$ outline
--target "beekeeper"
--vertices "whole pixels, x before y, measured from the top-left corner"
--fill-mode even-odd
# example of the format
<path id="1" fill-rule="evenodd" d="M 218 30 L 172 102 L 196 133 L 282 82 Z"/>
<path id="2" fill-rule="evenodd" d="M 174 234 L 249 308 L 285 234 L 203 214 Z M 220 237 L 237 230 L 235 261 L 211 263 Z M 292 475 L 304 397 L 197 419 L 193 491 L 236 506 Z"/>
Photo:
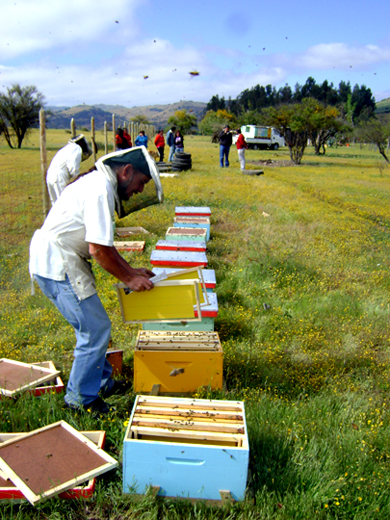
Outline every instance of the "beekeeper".
<path id="1" fill-rule="evenodd" d="M 114 381 L 111 377 L 112 367 L 105 358 L 111 332 L 110 320 L 97 294 L 94 278 L 89 260 L 93 258 L 99 265 L 126 285 L 132 291 L 143 291 L 152 289 L 153 285 L 149 278 L 154 274 L 147 268 L 132 268 L 119 254 L 113 245 L 115 211 L 121 216 L 146 206 L 162 202 L 163 193 L 156 165 L 144 146 L 110 153 L 98 160 L 93 171 L 81 175 L 65 188 L 51 209 L 41 229 L 35 232 L 30 245 L 30 272 L 42 291 L 53 303 L 75 330 L 76 342 L 73 361 L 65 397 L 66 404 L 71 408 L 84 408 L 99 413 L 108 413 L 109 407 L 99 395 L 107 397 L 124 390 L 123 382 Z"/>
<path id="2" fill-rule="evenodd" d="M 47 172 L 46 181 L 50 199 L 52 205 L 56 201 L 67 184 L 78 176 L 80 172 L 80 166 L 81 162 L 91 157 L 92 151 L 86 140 L 85 135 L 81 134 L 69 140 L 67 145 L 62 148 L 57 152 L 52 160 Z"/>

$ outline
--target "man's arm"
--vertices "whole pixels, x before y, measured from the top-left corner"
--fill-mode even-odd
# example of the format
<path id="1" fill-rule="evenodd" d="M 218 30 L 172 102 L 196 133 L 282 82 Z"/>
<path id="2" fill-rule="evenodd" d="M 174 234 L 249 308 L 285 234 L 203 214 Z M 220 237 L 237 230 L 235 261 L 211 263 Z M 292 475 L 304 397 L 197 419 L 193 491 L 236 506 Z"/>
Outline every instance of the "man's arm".
<path id="1" fill-rule="evenodd" d="M 140 292 L 145 290 L 149 290 L 153 288 L 153 283 L 148 279 L 154 275 L 149 269 L 134 269 L 127 263 L 114 247 L 105 246 L 93 243 L 89 243 L 89 253 L 101 267 L 121 281 L 129 288 L 134 291 Z"/>

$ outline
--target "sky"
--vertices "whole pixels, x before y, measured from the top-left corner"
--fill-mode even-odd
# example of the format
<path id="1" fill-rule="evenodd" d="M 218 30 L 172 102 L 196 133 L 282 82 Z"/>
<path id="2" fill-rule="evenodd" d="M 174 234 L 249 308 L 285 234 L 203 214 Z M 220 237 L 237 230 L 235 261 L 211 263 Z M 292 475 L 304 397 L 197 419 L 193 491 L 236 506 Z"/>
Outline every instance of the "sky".
<path id="1" fill-rule="evenodd" d="M 368 3 L 362 0 L 328 0 L 324 2 L 280 0 L 181 0 L 177 1 L 145 0 L 0 0 L 0 92 L 4 93 L 12 84 L 35 85 L 50 106 L 65 106 L 101 104 L 130 107 L 173 103 L 183 100 L 208 102 L 213 95 L 235 98 L 244 90 L 254 86 L 270 84 L 278 89 L 286 84 L 294 88 L 296 83 L 304 84 L 309 75 L 319 83 L 327 80 L 337 87 L 341 80 L 370 88 L 377 102 L 390 96 L 390 0 L 373 0 Z"/>

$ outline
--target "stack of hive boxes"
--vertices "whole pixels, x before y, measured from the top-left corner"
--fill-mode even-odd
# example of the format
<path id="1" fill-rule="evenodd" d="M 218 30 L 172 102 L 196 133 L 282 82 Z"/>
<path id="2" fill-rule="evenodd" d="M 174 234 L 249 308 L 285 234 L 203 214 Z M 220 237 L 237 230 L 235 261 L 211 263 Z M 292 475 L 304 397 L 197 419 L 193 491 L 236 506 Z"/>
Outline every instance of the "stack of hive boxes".
<path id="1" fill-rule="evenodd" d="M 151 255 L 153 270 L 157 275 L 164 271 L 169 275 L 173 273 L 182 273 L 175 278 L 188 279 L 198 275 L 197 268 L 201 270 L 208 301 L 201 308 L 201 321 L 153 322 L 143 322 L 143 331 L 139 333 L 134 358 L 134 391 L 150 392 L 154 389 L 164 393 L 180 394 L 194 392 L 200 387 L 209 386 L 213 389 L 222 389 L 222 349 L 218 335 L 214 330 L 214 319 L 218 313 L 217 295 L 213 292 L 216 285 L 215 271 L 202 268 L 207 265 L 206 242 L 210 236 L 210 208 L 198 207 L 176 207 L 174 226 L 168 229 L 165 240 L 160 240 Z M 187 221 L 180 227 L 182 220 L 191 221 L 192 227 L 187 227 Z M 194 309 L 194 316 L 198 317 L 198 310 Z"/>
<path id="2" fill-rule="evenodd" d="M 222 390 L 223 376 L 223 352 L 218 333 L 214 331 L 214 319 L 218 313 L 215 270 L 207 269 L 206 245 L 210 237 L 210 207 L 176 207 L 173 225 L 167 229 L 165 240 L 158 241 L 150 259 L 155 274 L 175 275 L 175 279 L 187 280 L 199 277 L 203 284 L 203 304 L 194 309 L 194 315 L 202 318 L 198 321 L 188 320 L 165 322 L 143 321 L 143 330 L 139 332 L 134 352 L 134 392 L 153 394 L 137 396 L 125 435 L 123 453 L 123 491 L 141 493 L 150 485 L 158 495 L 222 501 L 227 497 L 236 500 L 243 500 L 245 492 L 249 457 L 249 449 L 243 402 L 235 402 L 173 397 L 191 394 L 201 387 Z M 160 392 L 171 397 L 159 397 Z"/>

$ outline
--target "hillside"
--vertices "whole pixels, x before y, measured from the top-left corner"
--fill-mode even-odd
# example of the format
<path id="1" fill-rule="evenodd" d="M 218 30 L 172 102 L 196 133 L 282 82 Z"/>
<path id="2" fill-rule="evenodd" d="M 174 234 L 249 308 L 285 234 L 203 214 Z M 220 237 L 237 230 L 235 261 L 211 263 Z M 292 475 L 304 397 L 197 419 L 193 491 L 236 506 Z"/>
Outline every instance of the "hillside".
<path id="1" fill-rule="evenodd" d="M 376 104 L 376 108 L 375 113 L 377 114 L 381 114 L 390 113 L 390 98 L 386 98 L 377 103 Z"/>
<path id="2" fill-rule="evenodd" d="M 101 104 L 92 106 L 86 105 L 80 105 L 68 108 L 59 107 L 47 107 L 52 113 L 47 122 L 47 128 L 69 128 L 71 119 L 74 118 L 78 128 L 86 127 L 90 129 L 91 117 L 95 117 L 95 129 L 103 129 L 105 120 L 110 127 L 112 120 L 112 114 L 115 114 L 117 123 L 128 122 L 131 118 L 141 114 L 145 116 L 151 123 L 157 126 L 165 127 L 170 116 L 174 115 L 175 111 L 185 109 L 200 118 L 206 106 L 206 102 L 180 101 L 176 103 L 167 105 L 137 106 L 130 108 L 119 105 L 105 105 Z"/>

